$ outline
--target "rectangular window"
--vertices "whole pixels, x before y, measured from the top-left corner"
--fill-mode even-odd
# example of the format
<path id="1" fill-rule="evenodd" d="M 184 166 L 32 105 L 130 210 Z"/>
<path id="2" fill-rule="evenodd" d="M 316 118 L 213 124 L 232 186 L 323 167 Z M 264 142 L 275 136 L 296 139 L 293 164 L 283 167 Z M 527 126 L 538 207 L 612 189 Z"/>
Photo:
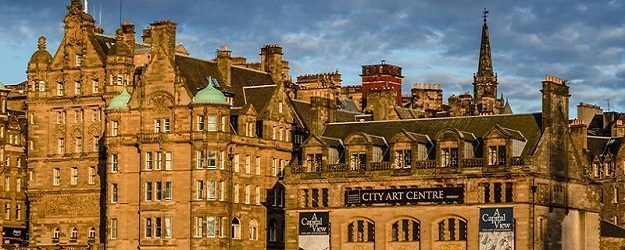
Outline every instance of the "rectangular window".
<path id="1" fill-rule="evenodd" d="M 158 181 L 159 182 L 154 182 L 155 194 L 155 200 L 157 201 L 161 201 L 162 197 L 162 182 Z"/>
<path id="2" fill-rule="evenodd" d="M 203 217 L 196 217 L 195 224 L 196 229 L 195 230 L 195 236 L 197 237 L 201 237 L 203 236 L 204 224 Z"/>
<path id="3" fill-rule="evenodd" d="M 93 122 L 100 121 L 101 119 L 101 113 L 99 108 L 96 108 L 92 109 L 92 120 Z"/>
<path id="4" fill-rule="evenodd" d="M 261 173 L 261 157 L 259 156 L 257 156 L 255 162 L 255 171 L 256 175 L 260 175 Z"/>
<path id="5" fill-rule="evenodd" d="M 219 186 L 220 197 L 219 198 L 220 201 L 224 201 L 225 199 L 225 183 L 224 181 L 220 181 Z"/>
<path id="6" fill-rule="evenodd" d="M 159 119 L 154 119 L 154 133 L 160 133 L 161 131 L 161 120 Z"/>
<path id="7" fill-rule="evenodd" d="M 75 57 L 76 67 L 81 67 L 83 62 L 83 60 L 82 55 L 76 55 Z"/>
<path id="8" fill-rule="evenodd" d="M 145 237 L 147 238 L 151 238 L 152 236 L 152 218 L 146 218 L 145 225 Z"/>
<path id="9" fill-rule="evenodd" d="M 112 154 L 111 157 L 111 172 L 116 173 L 118 170 L 119 165 L 118 162 L 118 154 Z"/>
<path id="10" fill-rule="evenodd" d="M 256 186 L 255 189 L 255 203 L 256 205 L 260 205 L 261 203 L 261 197 L 260 186 Z"/>
<path id="11" fill-rule="evenodd" d="M 81 110 L 75 110 L 74 113 L 74 123 L 81 123 L 83 118 L 82 119 L 83 115 L 83 111 Z"/>
<path id="12" fill-rule="evenodd" d="M 170 181 L 166 182 L 165 183 L 165 189 L 164 196 L 165 200 L 172 200 L 172 182 L 168 182 Z"/>
<path id="13" fill-rule="evenodd" d="M 172 170 L 173 168 L 173 156 L 172 152 L 165 152 L 165 170 Z"/>
<path id="14" fill-rule="evenodd" d="M 441 148 L 441 167 L 446 167 L 457 168 L 458 166 L 458 148 Z"/>
<path id="15" fill-rule="evenodd" d="M 505 192 L 505 202 L 513 202 L 513 184 L 512 182 L 508 182 L 506 183 Z"/>
<path id="16" fill-rule="evenodd" d="M 207 230 L 206 228 L 208 238 L 214 238 L 216 235 L 216 222 L 215 217 L 210 216 L 208 217 L 207 218 Z"/>
<path id="17" fill-rule="evenodd" d="M 204 181 L 200 180 L 197 180 L 196 183 L 196 199 L 200 200 L 204 198 Z"/>
<path id="18" fill-rule="evenodd" d="M 88 184 L 95 184 L 96 175 L 96 171 L 95 167 L 91 166 L 90 168 L 89 166 L 89 175 Z"/>
<path id="19" fill-rule="evenodd" d="M 208 151 L 207 162 L 207 168 L 210 169 L 215 169 L 216 167 L 216 151 L 210 150 Z"/>
<path id="20" fill-rule="evenodd" d="M 17 221 L 21 220 L 21 204 L 17 204 L 16 207 L 15 216 L 16 220 L 19 220 Z"/>
<path id="21" fill-rule="evenodd" d="M 82 85 L 80 81 L 75 81 L 75 95 L 81 95 L 82 89 Z"/>
<path id="22" fill-rule="evenodd" d="M 196 168 L 200 169 L 204 167 L 204 150 L 196 150 Z"/>
<path id="23" fill-rule="evenodd" d="M 11 208 L 11 204 L 7 202 L 4 204 L 5 208 L 5 220 L 10 220 L 10 216 L 11 212 L 10 210 Z"/>
<path id="24" fill-rule="evenodd" d="M 162 219 L 160 218 L 155 218 L 155 237 L 159 238 L 161 237 L 162 227 Z"/>
<path id="25" fill-rule="evenodd" d="M 251 189 L 250 185 L 246 185 L 245 188 L 245 204 L 250 204 L 251 200 Z"/>
<path id="26" fill-rule="evenodd" d="M 113 218 L 110 221 L 110 238 L 113 239 L 117 239 L 118 231 L 118 226 L 117 219 Z"/>
<path id="27" fill-rule="evenodd" d="M 171 238 L 172 236 L 172 219 L 169 217 L 165 217 L 164 221 L 165 226 L 164 235 L 165 238 Z"/>
<path id="28" fill-rule="evenodd" d="M 38 84 L 38 88 L 39 92 L 43 92 L 47 91 L 45 89 L 45 81 L 39 81 Z"/>
<path id="29" fill-rule="evenodd" d="M 209 181 L 208 180 L 207 186 L 208 184 L 207 191 L 208 189 L 207 198 L 209 200 L 215 200 L 216 198 L 216 182 L 213 180 Z"/>
<path id="30" fill-rule="evenodd" d="M 154 153 L 152 152 L 146 152 L 145 157 L 145 170 L 151 170 L 153 169 L 154 159 L 153 157 Z"/>
<path id="31" fill-rule="evenodd" d="M 152 201 L 153 195 L 153 187 L 152 182 L 146 182 L 145 185 L 145 200 L 148 201 Z"/>
<path id="32" fill-rule="evenodd" d="M 92 151 L 96 151 L 97 152 L 99 148 L 99 138 L 100 140 L 99 136 L 94 136 L 93 141 L 92 147 Z"/>
<path id="33" fill-rule="evenodd" d="M 234 157 L 234 161 L 232 162 L 234 162 L 233 166 L 234 170 L 233 171 L 238 173 L 239 171 L 239 167 L 240 161 L 239 154 L 235 154 Z"/>
<path id="34" fill-rule="evenodd" d="M 165 118 L 164 120 L 163 118 L 163 132 L 167 133 L 170 132 L 170 120 L 169 118 Z"/>
<path id="35" fill-rule="evenodd" d="M 249 155 L 246 155 L 245 158 L 245 172 L 246 174 L 250 174 L 251 172 L 251 159 Z"/>
<path id="36" fill-rule="evenodd" d="M 17 178 L 16 181 L 16 190 L 17 192 L 21 192 L 21 178 Z"/>
<path id="37" fill-rule="evenodd" d="M 209 115 L 208 118 L 208 122 L 207 120 L 208 125 L 207 130 L 210 131 L 217 131 L 217 117 L 214 115 Z"/>
<path id="38" fill-rule="evenodd" d="M 154 169 L 157 170 L 161 170 L 162 164 L 162 160 L 163 152 L 155 152 L 154 155 L 156 159 L 155 160 Z"/>
<path id="39" fill-rule="evenodd" d="M 63 96 L 64 94 L 64 88 L 63 83 L 59 82 L 58 84 L 57 82 L 57 96 Z"/>
<path id="40" fill-rule="evenodd" d="M 6 176 L 5 178 L 4 185 L 4 190 L 8 192 L 9 190 L 10 192 L 10 177 Z"/>
<path id="41" fill-rule="evenodd" d="M 53 185 L 55 186 L 59 186 L 61 181 L 61 176 L 60 169 L 58 168 L 54 168 L 53 171 Z"/>
<path id="42" fill-rule="evenodd" d="M 501 183 L 494 183 L 494 202 L 496 203 L 500 203 L 502 200 L 502 187 Z"/>
<path id="43" fill-rule="evenodd" d="M 94 94 L 99 92 L 99 81 L 97 80 L 93 80 L 92 83 L 92 93 L 94 93 Z"/>
<path id="44" fill-rule="evenodd" d="M 76 167 L 72 167 L 71 170 L 71 177 L 70 184 L 73 185 L 77 185 L 78 183 L 78 168 Z"/>
<path id="45" fill-rule="evenodd" d="M 272 164 L 271 166 L 272 176 L 277 176 L 278 159 L 274 158 L 272 158 Z"/>
<path id="46" fill-rule="evenodd" d="M 64 138 L 58 138 L 57 141 L 57 153 L 60 154 L 64 154 L 65 144 Z"/>
<path id="47" fill-rule="evenodd" d="M 226 156 L 225 151 L 220 151 L 219 162 L 220 162 L 219 164 L 219 168 L 223 170 L 224 168 L 225 170 L 225 162 Z"/>
<path id="48" fill-rule="evenodd" d="M 239 203 L 239 184 L 235 184 L 234 187 L 234 191 L 233 189 L 234 195 L 234 203 Z"/>
<path id="49" fill-rule="evenodd" d="M 118 185 L 116 183 L 112 183 L 114 184 L 111 184 L 111 195 L 110 200 L 111 198 L 111 203 L 117 203 L 118 201 Z"/>
<path id="50" fill-rule="evenodd" d="M 75 153 L 80 153 L 82 152 L 82 148 L 83 142 L 82 144 L 82 139 L 81 137 L 77 137 L 75 141 Z"/>
<path id="51" fill-rule="evenodd" d="M 204 116 L 200 115 L 199 114 L 196 118 L 196 130 L 199 131 L 203 131 L 204 129 Z"/>
<path id="52" fill-rule="evenodd" d="M 118 121 L 111 121 L 111 136 L 118 136 Z"/>
<path id="53" fill-rule="evenodd" d="M 222 114 L 221 119 L 221 130 L 222 132 L 226 132 L 226 127 L 227 123 L 226 116 L 223 116 Z"/>

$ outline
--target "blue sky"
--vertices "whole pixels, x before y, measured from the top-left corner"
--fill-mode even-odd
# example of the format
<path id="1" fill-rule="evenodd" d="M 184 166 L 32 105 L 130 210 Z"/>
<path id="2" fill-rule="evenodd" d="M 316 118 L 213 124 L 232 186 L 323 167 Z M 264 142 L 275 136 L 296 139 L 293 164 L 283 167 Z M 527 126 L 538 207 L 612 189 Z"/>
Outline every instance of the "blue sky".
<path id="1" fill-rule="evenodd" d="M 290 61 L 292 78 L 302 74 L 330 72 L 338 69 L 342 76 L 344 85 L 354 85 L 360 82 L 361 65 L 378 63 L 382 60 L 403 67 L 404 81 L 404 92 L 408 93 L 413 83 L 439 83 L 443 85 L 444 97 L 472 90 L 472 77 L 477 67 L 483 8 L 488 7 L 494 70 L 499 76 L 499 92 L 508 97 L 515 113 L 540 111 L 540 82 L 547 73 L 567 79 L 571 87 L 571 114 L 575 115 L 575 107 L 580 101 L 596 104 L 607 110 L 608 100 L 612 111 L 625 111 L 625 3 L 617 0 L 523 0 L 456 1 L 450 0 L 396 0 L 392 1 L 366 0 L 317 1 L 251 0 L 226 1 L 144 0 L 123 0 L 122 19 L 135 24 L 140 38 L 140 31 L 155 20 L 169 19 L 178 23 L 177 40 L 185 45 L 194 57 L 211 59 L 220 45 L 227 44 L 234 54 L 247 57 L 249 61 L 258 61 L 260 48 L 264 44 L 277 43 L 283 46 L 285 59 Z M 37 37 L 44 35 L 48 40 L 48 50 L 54 55 L 62 36 L 63 20 L 69 0 L 1 0 L 0 5 L 0 59 L 0 81 L 9 84 L 17 83 L 25 79 L 26 64 L 36 48 Z M 116 0 L 89 0 L 89 11 L 102 25 L 106 34 L 113 34 L 120 21 L 120 2 Z"/>

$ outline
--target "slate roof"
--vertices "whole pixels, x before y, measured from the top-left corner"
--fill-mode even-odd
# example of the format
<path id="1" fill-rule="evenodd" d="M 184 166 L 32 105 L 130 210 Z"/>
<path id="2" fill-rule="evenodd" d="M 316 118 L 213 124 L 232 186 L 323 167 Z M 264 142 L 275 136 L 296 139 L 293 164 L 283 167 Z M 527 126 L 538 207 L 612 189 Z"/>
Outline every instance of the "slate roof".
<path id="1" fill-rule="evenodd" d="M 527 142 L 521 156 L 528 156 L 532 154 L 539 140 L 542 133 L 542 113 L 532 113 L 530 114 L 500 115 L 486 116 L 456 117 L 419 119 L 386 121 L 356 122 L 331 123 L 327 126 L 323 136 L 340 139 L 344 139 L 349 135 L 356 132 L 361 132 L 373 135 L 382 136 L 388 141 L 403 129 L 410 132 L 426 135 L 433 139 L 440 130 L 447 128 L 454 128 L 466 132 L 471 133 L 478 137 L 483 137 L 491 128 L 497 124 L 505 128 L 517 130 L 524 136 Z"/>
<path id="2" fill-rule="evenodd" d="M 601 136 L 587 136 L 587 147 L 591 154 L 591 155 L 595 155 L 602 156 L 608 154 L 606 153 L 610 153 L 615 156 L 622 142 L 623 138 L 599 137 Z"/>
<path id="3" fill-rule="evenodd" d="M 600 236 L 602 237 L 621 238 L 625 238 L 625 228 L 618 226 L 604 220 L 600 220 Z"/>

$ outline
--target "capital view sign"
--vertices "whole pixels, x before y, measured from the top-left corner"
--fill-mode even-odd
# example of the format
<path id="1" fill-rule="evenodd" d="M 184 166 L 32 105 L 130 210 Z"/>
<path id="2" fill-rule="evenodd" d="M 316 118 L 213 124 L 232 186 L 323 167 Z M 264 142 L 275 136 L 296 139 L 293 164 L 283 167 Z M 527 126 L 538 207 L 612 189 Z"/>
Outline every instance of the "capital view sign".
<path id="1" fill-rule="evenodd" d="M 515 228 L 514 221 L 514 212 L 512 207 L 493 207 L 489 208 L 480 208 L 479 219 L 480 223 L 479 224 L 480 250 L 513 250 L 515 246 L 514 237 L 514 232 Z"/>
<path id="2" fill-rule="evenodd" d="M 420 203 L 424 202 L 439 203 L 443 202 L 446 203 L 463 203 L 464 199 L 464 188 L 460 187 L 439 187 L 435 188 L 419 188 L 395 189 L 361 190 L 345 190 L 345 202 L 347 205 L 368 204 L 377 204 L 414 203 Z"/>

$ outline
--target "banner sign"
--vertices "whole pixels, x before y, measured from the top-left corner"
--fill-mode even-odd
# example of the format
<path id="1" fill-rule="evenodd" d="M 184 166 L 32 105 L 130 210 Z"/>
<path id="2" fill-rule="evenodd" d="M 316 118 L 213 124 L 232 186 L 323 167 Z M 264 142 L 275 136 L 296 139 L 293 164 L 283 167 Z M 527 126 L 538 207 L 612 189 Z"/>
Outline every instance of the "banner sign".
<path id="1" fill-rule="evenodd" d="M 298 249 L 303 250 L 325 250 L 329 249 L 330 243 L 330 233 L 329 212 L 305 212 L 299 214 Z"/>
<path id="2" fill-rule="evenodd" d="M 459 203 L 463 203 L 464 199 L 464 188 L 460 187 L 439 187 L 437 188 L 419 188 L 397 189 L 389 189 L 371 190 L 361 189 L 355 190 L 353 189 L 345 191 L 345 202 L 347 205 L 356 204 L 371 204 L 388 203 L 392 204 L 397 203 L 413 203 L 428 202 L 439 203 L 441 202 L 450 203 L 454 202 Z"/>
<path id="3" fill-rule="evenodd" d="M 480 250 L 514 250 L 514 232 L 515 230 L 513 208 L 511 207 L 497 207 L 493 208 L 480 208 L 479 219 L 479 224 Z"/>
<path id="4" fill-rule="evenodd" d="M 20 246 L 23 241 L 25 241 L 27 234 L 27 232 L 25 228 L 21 228 L 3 227 L 2 232 L 3 244 L 20 244 Z"/>

